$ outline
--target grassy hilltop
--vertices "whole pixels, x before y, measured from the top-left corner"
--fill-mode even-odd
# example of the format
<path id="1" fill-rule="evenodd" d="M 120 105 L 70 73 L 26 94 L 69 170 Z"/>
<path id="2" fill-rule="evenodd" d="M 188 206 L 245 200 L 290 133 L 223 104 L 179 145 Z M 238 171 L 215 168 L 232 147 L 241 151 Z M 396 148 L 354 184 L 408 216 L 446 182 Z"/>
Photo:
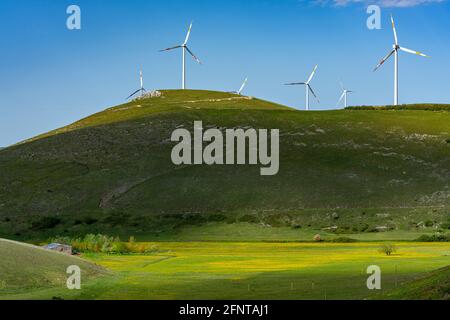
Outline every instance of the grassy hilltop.
<path id="1" fill-rule="evenodd" d="M 450 111 L 396 110 L 351 110 L 302 112 L 268 102 L 221 92 L 162 90 L 162 96 L 135 101 L 100 112 L 68 126 L 31 139 L 22 143 L 0 150 L 0 236 L 21 239 L 43 239 L 52 235 L 78 235 L 90 232 L 99 232 L 115 235 L 142 235 L 151 240 L 174 239 L 203 240 L 208 239 L 299 239 L 303 233 L 309 239 L 315 233 L 355 233 L 364 234 L 390 230 L 397 232 L 447 230 L 450 219 Z M 280 129 L 280 173 L 275 176 L 259 176 L 260 166 L 176 166 L 171 163 L 170 155 L 173 145 L 170 139 L 173 129 L 183 127 L 192 131 L 194 120 L 202 120 L 204 127 Z"/>

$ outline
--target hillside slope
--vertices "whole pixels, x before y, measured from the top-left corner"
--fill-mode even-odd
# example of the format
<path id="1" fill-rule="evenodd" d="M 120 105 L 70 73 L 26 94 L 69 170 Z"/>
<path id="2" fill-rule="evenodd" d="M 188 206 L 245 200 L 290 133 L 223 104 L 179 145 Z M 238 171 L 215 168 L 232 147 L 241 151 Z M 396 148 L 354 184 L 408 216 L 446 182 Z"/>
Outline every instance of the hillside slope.
<path id="1" fill-rule="evenodd" d="M 68 275 L 66 271 L 69 266 L 76 265 L 81 268 L 82 276 L 83 281 L 106 273 L 105 269 L 101 267 L 75 257 L 68 256 L 63 254 L 54 252 L 30 245 L 6 240 L 0 238 L 0 296 L 19 293 L 28 290 L 34 290 L 55 287 L 65 288 Z"/>
<path id="2" fill-rule="evenodd" d="M 163 90 L 161 97 L 139 100 L 103 111 L 73 124 L 0 151 L 0 236 L 30 238 L 58 234 L 75 234 L 94 232 L 129 234 L 140 233 L 159 233 L 185 225 L 202 224 L 209 222 L 226 223 L 242 222 L 268 226 L 283 226 L 323 228 L 333 226 L 347 232 L 361 232 L 383 227 L 390 229 L 422 227 L 427 220 L 428 227 L 436 229 L 450 217 L 450 113 L 423 111 L 341 111 L 304 112 L 263 101 L 220 92 Z M 195 120 L 202 120 L 204 127 L 280 129 L 280 170 L 277 176 L 259 176 L 260 165 L 246 166 L 174 166 L 169 158 L 174 144 L 169 139 L 174 128 L 192 129 Z"/>
<path id="3" fill-rule="evenodd" d="M 448 266 L 426 274 L 419 279 L 403 284 L 400 288 L 389 291 L 377 297 L 377 299 L 381 299 L 386 300 L 386 299 L 397 300 L 450 300 L 450 266 Z"/>

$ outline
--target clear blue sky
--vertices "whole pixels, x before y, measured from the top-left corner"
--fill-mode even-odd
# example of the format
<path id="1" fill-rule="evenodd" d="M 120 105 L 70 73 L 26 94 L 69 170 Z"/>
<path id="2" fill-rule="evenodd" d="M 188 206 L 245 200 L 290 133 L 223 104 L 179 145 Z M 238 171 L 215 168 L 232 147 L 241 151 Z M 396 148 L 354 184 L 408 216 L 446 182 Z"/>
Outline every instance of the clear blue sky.
<path id="1" fill-rule="evenodd" d="M 339 79 L 356 92 L 350 99 L 350 104 L 388 104 L 392 102 L 393 62 L 388 63 L 375 73 L 371 70 L 392 46 L 393 38 L 389 23 L 389 14 L 393 13 L 396 19 L 400 44 L 430 54 L 431 60 L 404 53 L 400 58 L 400 103 L 429 102 L 450 103 L 450 18 L 450 0 L 373 0 L 382 4 L 382 30 L 370 30 L 366 26 L 366 2 L 362 0 L 320 0 L 316 1 L 284 0 L 230 0 L 224 1 L 202 0 L 168 0 L 162 1 L 126 0 L 0 0 L 0 37 L 2 45 L 0 52 L 0 146 L 6 146 L 72 122 L 93 113 L 124 102 L 124 98 L 138 87 L 138 66 L 143 65 L 146 89 L 180 88 L 181 51 L 160 54 L 157 50 L 183 42 L 189 21 L 195 21 L 189 46 L 205 64 L 200 66 L 188 59 L 188 87 L 192 88 L 229 91 L 238 89 L 245 76 L 250 77 L 246 94 L 304 109 L 304 91 L 302 87 L 284 87 L 282 83 L 305 80 L 315 64 L 320 65 L 312 86 L 321 98 L 321 104 L 312 103 L 311 109 L 334 109 L 340 94 Z M 66 8 L 71 4 L 80 5 L 82 12 L 82 31 L 69 31 L 66 27 Z"/>

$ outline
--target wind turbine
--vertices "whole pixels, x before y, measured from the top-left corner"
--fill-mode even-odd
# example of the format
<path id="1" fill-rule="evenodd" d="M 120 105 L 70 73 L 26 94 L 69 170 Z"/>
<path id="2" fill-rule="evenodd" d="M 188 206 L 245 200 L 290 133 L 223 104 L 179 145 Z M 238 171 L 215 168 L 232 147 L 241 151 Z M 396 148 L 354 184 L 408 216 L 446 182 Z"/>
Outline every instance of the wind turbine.
<path id="1" fill-rule="evenodd" d="M 394 68 L 394 105 L 398 106 L 398 56 L 399 50 L 409 53 L 419 55 L 424 57 L 428 57 L 428 56 L 420 52 L 412 50 L 402 47 L 398 44 L 398 39 L 394 20 L 391 14 L 391 19 L 394 37 L 394 41 L 393 50 L 385 56 L 375 68 L 373 71 L 375 71 L 384 64 L 385 60 L 386 61 L 394 54 L 395 59 Z"/>
<path id="2" fill-rule="evenodd" d="M 193 24 L 191 23 L 188 30 L 184 43 L 180 45 L 160 50 L 160 52 L 173 50 L 176 49 L 181 48 L 182 50 L 182 90 L 186 89 L 186 51 L 190 54 L 197 63 L 202 64 L 200 60 L 194 55 L 192 51 L 188 48 L 187 44 L 189 40 L 192 27 Z"/>
<path id="3" fill-rule="evenodd" d="M 347 97 L 348 93 L 353 93 L 353 91 L 345 89 L 345 88 L 342 82 L 340 84 L 342 89 L 342 93 L 343 92 L 339 100 L 336 105 L 338 106 L 340 102 L 341 102 L 343 98 L 344 100 L 344 107 L 347 108 Z"/>
<path id="4" fill-rule="evenodd" d="M 240 88 L 238 91 L 234 91 L 231 93 L 234 93 L 238 95 L 242 95 L 241 94 L 246 85 L 248 81 L 248 77 L 247 79 L 246 77 Z"/>
<path id="5" fill-rule="evenodd" d="M 132 97 L 136 94 L 140 92 L 141 94 L 141 98 L 146 91 L 144 87 L 143 80 L 143 76 L 142 67 L 140 70 L 140 89 L 139 89 L 134 92 L 129 96 L 128 96 L 126 100 L 130 99 Z"/>
<path id="6" fill-rule="evenodd" d="M 306 93 L 306 109 L 308 112 L 309 108 L 309 92 L 311 92 L 318 102 L 320 102 L 318 98 L 310 85 L 310 83 L 318 67 L 318 65 L 316 65 L 313 70 L 309 78 L 306 82 L 292 83 L 288 83 L 284 85 L 305 85 Z"/>

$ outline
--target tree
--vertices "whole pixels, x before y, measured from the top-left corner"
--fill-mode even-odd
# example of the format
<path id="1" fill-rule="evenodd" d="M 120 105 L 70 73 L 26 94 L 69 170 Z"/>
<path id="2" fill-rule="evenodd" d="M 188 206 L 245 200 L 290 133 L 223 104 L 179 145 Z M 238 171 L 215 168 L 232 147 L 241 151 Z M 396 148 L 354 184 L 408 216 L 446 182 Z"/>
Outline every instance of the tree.
<path id="1" fill-rule="evenodd" d="M 395 245 L 388 243 L 386 243 L 381 246 L 379 251 L 382 253 L 387 254 L 385 255 L 389 256 L 397 251 L 397 249 Z"/>

